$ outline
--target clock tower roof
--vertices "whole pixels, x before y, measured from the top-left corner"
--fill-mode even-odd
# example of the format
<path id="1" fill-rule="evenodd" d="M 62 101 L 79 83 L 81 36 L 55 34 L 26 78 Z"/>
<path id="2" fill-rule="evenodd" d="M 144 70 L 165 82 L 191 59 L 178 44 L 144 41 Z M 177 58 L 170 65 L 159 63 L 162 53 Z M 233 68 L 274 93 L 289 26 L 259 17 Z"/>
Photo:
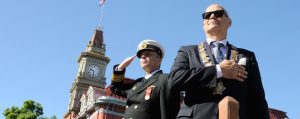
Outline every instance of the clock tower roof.
<path id="1" fill-rule="evenodd" d="M 100 29 L 96 29 L 96 30 L 91 39 L 89 45 L 100 48 L 104 47 L 103 46 L 103 31 Z"/>
<path id="2" fill-rule="evenodd" d="M 102 42 L 104 41 L 103 32 L 101 29 L 97 28 L 94 33 L 89 42 L 85 51 L 86 52 L 93 52 L 104 56 L 105 54 L 105 49 L 106 51 L 105 44 Z"/>

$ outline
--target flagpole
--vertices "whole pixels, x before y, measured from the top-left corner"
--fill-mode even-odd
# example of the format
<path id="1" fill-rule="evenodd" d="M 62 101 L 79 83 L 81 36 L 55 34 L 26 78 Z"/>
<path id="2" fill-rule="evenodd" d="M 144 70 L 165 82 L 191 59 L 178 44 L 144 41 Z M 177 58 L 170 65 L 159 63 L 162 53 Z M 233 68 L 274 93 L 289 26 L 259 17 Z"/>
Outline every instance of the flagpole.
<path id="1" fill-rule="evenodd" d="M 100 20 L 99 21 L 98 28 L 99 30 L 102 29 L 102 25 L 103 13 L 105 4 L 102 4 L 101 7 Z"/>

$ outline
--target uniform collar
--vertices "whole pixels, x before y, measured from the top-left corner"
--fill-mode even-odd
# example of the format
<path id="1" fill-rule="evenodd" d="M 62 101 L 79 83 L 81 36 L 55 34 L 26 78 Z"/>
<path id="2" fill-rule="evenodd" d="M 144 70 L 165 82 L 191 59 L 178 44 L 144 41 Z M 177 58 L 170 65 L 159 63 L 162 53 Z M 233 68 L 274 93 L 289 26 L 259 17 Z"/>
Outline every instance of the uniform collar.
<path id="1" fill-rule="evenodd" d="M 159 71 L 161 71 L 159 69 L 152 72 L 152 73 L 145 76 L 145 77 L 143 78 L 148 79 L 152 76 Z"/>

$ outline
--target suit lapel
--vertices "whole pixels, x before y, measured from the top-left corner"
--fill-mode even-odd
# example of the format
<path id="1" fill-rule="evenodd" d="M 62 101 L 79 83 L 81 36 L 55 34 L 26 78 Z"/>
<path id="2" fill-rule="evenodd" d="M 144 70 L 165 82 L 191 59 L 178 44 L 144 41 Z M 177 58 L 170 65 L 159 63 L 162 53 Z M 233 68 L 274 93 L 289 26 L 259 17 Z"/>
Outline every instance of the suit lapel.
<path id="1" fill-rule="evenodd" d="M 207 53 L 209 57 L 212 61 L 215 65 L 216 63 L 216 62 L 213 54 L 211 50 L 210 45 L 206 42 L 205 41 L 205 46 Z"/>
<path id="2" fill-rule="evenodd" d="M 136 90 L 131 93 L 132 94 L 127 97 L 128 99 L 132 97 L 137 94 L 138 94 L 143 91 L 148 87 L 155 83 L 157 80 L 158 82 L 158 77 L 162 72 L 163 71 L 159 71 L 156 73 L 148 79 L 140 84 L 136 89 Z"/>
<path id="3" fill-rule="evenodd" d="M 228 43 L 230 42 L 227 42 L 227 50 L 226 59 L 230 60 L 231 53 L 231 49 L 236 50 L 236 49 L 237 48 L 232 45 Z"/>

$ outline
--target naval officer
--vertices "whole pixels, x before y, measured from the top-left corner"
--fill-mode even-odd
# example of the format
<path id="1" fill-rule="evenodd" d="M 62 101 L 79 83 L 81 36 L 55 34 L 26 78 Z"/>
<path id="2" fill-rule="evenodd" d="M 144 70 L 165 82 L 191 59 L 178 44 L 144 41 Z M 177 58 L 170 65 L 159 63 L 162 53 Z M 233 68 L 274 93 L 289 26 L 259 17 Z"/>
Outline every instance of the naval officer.
<path id="1" fill-rule="evenodd" d="M 111 91 L 116 94 L 123 97 L 127 98 L 127 103 L 126 109 L 124 115 L 124 119 L 174 119 L 176 116 L 180 106 L 179 99 L 179 93 L 172 92 L 170 86 L 168 82 L 168 74 L 164 74 L 160 68 L 165 52 L 164 48 L 157 41 L 153 40 L 143 40 L 138 46 L 136 55 L 130 57 L 125 59 L 121 64 L 114 66 L 113 70 L 113 74 L 111 86 Z M 126 68 L 133 61 L 135 57 L 139 57 L 141 68 L 145 71 L 145 76 L 142 77 L 130 82 L 125 80 L 125 76 Z M 134 70 L 130 72 L 135 72 Z"/>

